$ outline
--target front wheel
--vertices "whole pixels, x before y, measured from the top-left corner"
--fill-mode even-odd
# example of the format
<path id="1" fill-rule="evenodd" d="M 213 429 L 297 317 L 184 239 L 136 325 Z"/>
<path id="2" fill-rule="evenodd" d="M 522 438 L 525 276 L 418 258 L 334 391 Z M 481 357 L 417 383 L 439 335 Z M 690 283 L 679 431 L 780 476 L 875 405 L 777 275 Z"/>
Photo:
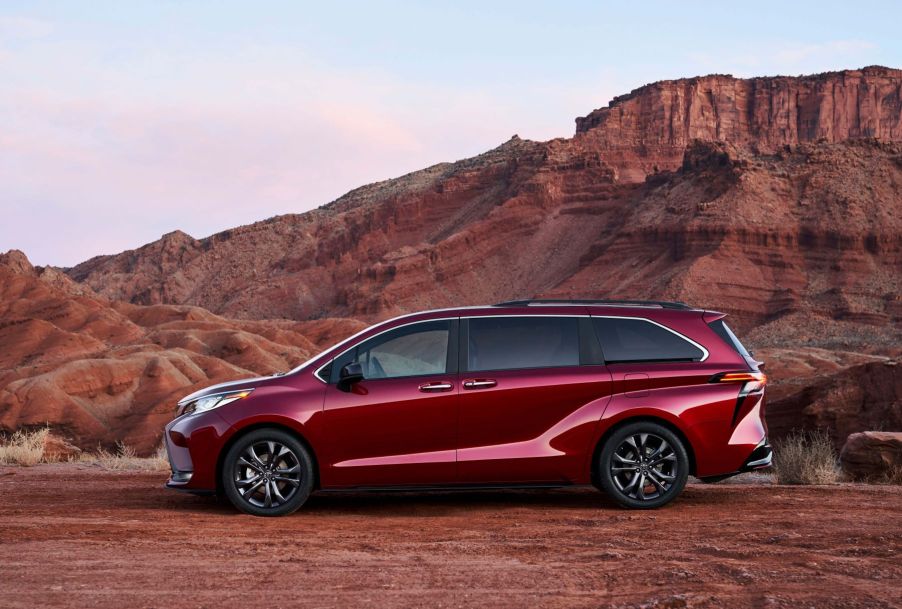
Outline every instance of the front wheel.
<path id="1" fill-rule="evenodd" d="M 292 513 L 302 506 L 311 493 L 313 486 L 313 462 L 308 452 L 298 439 L 289 433 L 275 429 L 258 429 L 241 438 L 230 448 L 223 462 L 222 475 L 222 487 L 233 506 L 246 513 L 259 516 L 279 516 Z"/>
<path id="2" fill-rule="evenodd" d="M 599 457 L 598 468 L 598 478 L 603 490 L 624 507 L 643 509 L 657 508 L 669 503 L 683 490 L 689 475 L 689 458 L 683 442 L 669 429 L 657 423 L 642 421 L 628 424 L 617 430 L 607 439 Z"/>

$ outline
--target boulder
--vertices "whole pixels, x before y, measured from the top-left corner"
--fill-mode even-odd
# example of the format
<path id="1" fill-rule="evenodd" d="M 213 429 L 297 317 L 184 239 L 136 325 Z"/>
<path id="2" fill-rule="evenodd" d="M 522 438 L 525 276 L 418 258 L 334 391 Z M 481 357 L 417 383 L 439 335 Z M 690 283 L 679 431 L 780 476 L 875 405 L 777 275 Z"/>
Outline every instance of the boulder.
<path id="1" fill-rule="evenodd" d="M 48 433 L 45 437 L 43 444 L 43 458 L 47 461 L 65 461 L 78 456 L 83 451 L 61 437 Z"/>
<path id="2" fill-rule="evenodd" d="M 843 471 L 850 476 L 857 479 L 869 479 L 890 478 L 899 476 L 902 471 L 902 432 L 888 432 L 866 431 L 849 435 L 841 451 L 840 460 Z"/>

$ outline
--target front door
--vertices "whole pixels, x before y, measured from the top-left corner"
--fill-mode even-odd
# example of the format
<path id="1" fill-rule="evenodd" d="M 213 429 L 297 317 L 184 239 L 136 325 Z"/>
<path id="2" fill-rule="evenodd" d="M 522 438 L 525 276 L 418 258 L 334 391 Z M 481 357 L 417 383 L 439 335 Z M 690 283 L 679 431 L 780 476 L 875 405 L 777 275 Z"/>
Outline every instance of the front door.
<path id="1" fill-rule="evenodd" d="M 323 456 L 328 468 L 328 474 L 324 484 L 331 487 L 366 487 L 445 484 L 455 481 L 456 466 L 458 386 L 456 373 L 458 321 L 454 319 L 417 322 L 396 328 L 367 340 L 336 358 L 332 365 L 330 383 L 326 391 L 324 415 L 328 439 Z M 344 390 L 337 383 L 341 368 L 349 362 L 360 362 L 365 379 Z"/>

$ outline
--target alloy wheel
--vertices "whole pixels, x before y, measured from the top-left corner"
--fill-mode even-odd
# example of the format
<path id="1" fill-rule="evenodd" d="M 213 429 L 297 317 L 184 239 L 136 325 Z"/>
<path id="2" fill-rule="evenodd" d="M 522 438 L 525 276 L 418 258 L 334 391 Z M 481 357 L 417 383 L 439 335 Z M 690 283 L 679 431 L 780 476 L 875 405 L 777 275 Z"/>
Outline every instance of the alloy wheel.
<path id="1" fill-rule="evenodd" d="M 302 474 L 302 466 L 297 454 L 289 447 L 277 441 L 266 440 L 251 444 L 239 455 L 234 468 L 234 482 L 240 496 L 251 505 L 261 508 L 277 508 L 289 502 L 301 486 Z"/>
<path id="2" fill-rule="evenodd" d="M 679 474 L 679 464 L 675 450 L 667 440 L 653 433 L 635 433 L 626 437 L 615 450 L 610 461 L 610 469 L 611 477 L 617 489 L 627 497 L 640 501 L 651 501 L 665 496 L 673 486 Z"/>

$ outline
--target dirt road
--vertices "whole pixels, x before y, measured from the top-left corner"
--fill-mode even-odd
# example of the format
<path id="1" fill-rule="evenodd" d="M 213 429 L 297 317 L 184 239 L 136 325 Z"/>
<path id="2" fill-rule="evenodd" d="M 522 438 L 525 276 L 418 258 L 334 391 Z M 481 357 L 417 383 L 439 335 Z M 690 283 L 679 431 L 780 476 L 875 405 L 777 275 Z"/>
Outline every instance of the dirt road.
<path id="1" fill-rule="evenodd" d="M 213 499 L 178 494 L 161 488 L 165 474 L 105 471 L 95 466 L 62 464 L 24 468 L 0 467 L 0 607 L 261 607 L 400 606 L 662 607 L 766 607 L 867 608 L 902 607 L 902 488 L 881 486 L 789 487 L 745 484 L 691 485 L 674 505 L 654 512 L 621 511 L 593 490 L 529 491 L 315 496 L 301 512 L 278 520 L 242 516 Z"/>

